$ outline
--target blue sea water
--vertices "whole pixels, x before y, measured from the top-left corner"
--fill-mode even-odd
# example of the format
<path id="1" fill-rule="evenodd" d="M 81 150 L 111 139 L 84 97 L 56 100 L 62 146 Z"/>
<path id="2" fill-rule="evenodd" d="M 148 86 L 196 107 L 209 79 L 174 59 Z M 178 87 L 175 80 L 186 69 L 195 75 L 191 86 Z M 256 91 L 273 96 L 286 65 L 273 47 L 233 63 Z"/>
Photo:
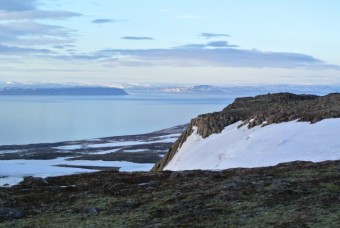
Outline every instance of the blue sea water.
<path id="1" fill-rule="evenodd" d="M 65 141 L 122 135 L 146 133 L 190 122 L 190 120 L 200 114 L 216 111 L 219 111 L 232 102 L 236 96 L 222 94 L 218 95 L 186 94 L 140 93 L 142 94 L 132 94 L 125 96 L 0 96 L 0 145 L 23 144 Z"/>

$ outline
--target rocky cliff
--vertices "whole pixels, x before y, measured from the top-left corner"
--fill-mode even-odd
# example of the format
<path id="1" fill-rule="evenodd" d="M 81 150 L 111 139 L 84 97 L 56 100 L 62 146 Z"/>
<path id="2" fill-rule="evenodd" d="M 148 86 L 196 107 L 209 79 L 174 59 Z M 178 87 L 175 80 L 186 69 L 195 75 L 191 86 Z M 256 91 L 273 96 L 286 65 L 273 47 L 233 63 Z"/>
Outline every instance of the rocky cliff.
<path id="1" fill-rule="evenodd" d="M 204 138 L 206 138 L 215 133 L 219 133 L 227 126 L 242 120 L 243 122 L 240 126 L 246 125 L 250 128 L 260 125 L 265 126 L 274 123 L 280 123 L 294 120 L 305 121 L 315 123 L 323 119 L 340 117 L 340 93 L 333 93 L 325 96 L 307 95 L 299 95 L 288 93 L 279 93 L 275 94 L 269 94 L 250 97 L 237 98 L 234 102 L 219 112 L 204 114 L 192 119 L 190 124 L 176 142 L 169 150 L 162 160 L 155 164 L 152 171 L 161 171 L 171 160 L 182 145 L 191 134 L 194 126 L 197 127 L 197 133 Z"/>

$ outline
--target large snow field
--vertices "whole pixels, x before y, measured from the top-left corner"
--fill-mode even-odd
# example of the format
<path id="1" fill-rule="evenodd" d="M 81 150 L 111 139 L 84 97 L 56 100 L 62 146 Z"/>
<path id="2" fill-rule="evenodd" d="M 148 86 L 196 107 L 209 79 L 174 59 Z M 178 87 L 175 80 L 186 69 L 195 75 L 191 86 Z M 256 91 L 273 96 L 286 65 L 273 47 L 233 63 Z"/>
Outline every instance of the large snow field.
<path id="1" fill-rule="evenodd" d="M 245 126 L 238 128 L 242 121 L 228 126 L 219 134 L 214 134 L 204 139 L 197 133 L 196 127 L 193 132 L 165 168 L 165 170 L 183 170 L 204 169 L 215 170 L 242 167 L 248 168 L 255 167 L 271 166 L 279 163 L 299 160 L 317 162 L 328 160 L 335 160 L 340 159 L 340 118 L 335 119 L 326 119 L 314 124 L 307 122 L 302 122 L 294 121 L 268 125 L 264 127 L 259 126 L 249 129 Z"/>

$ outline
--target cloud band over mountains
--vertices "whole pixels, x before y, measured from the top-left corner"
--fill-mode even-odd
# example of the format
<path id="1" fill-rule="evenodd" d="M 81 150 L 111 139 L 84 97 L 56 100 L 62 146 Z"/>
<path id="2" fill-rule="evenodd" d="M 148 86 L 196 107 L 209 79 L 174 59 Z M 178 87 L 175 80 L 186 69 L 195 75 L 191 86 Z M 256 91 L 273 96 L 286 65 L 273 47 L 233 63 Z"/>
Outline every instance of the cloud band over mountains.
<path id="1" fill-rule="evenodd" d="M 328 64 L 312 56 L 298 53 L 282 52 L 265 52 L 257 50 L 250 50 L 234 48 L 227 45 L 215 48 L 206 48 L 211 46 L 202 44 L 201 46 L 196 45 L 196 48 L 192 48 L 192 45 L 185 45 L 180 48 L 162 49 L 135 49 L 131 50 L 125 49 L 110 49 L 100 51 L 91 56 L 92 60 L 97 55 L 99 59 L 107 59 L 110 63 L 111 66 L 163 66 L 186 67 L 200 67 L 204 66 L 219 67 L 229 67 L 276 68 L 293 68 L 316 69 L 340 69 L 339 66 Z"/>

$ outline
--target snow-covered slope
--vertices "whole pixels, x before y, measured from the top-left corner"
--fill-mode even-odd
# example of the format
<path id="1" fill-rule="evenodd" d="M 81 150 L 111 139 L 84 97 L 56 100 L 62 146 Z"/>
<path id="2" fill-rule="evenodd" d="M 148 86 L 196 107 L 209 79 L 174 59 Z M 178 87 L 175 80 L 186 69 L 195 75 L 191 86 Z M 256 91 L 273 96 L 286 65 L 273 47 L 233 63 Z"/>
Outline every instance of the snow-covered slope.
<path id="1" fill-rule="evenodd" d="M 224 128 L 222 132 L 218 134 L 213 134 L 204 139 L 197 133 L 197 128 L 193 127 L 193 132 L 179 149 L 169 163 L 165 166 L 164 170 L 179 170 L 208 169 L 212 170 L 242 167 L 258 167 L 275 165 L 279 163 L 299 160 L 317 162 L 327 160 L 335 160 L 340 159 L 340 118 L 326 119 L 313 124 L 306 122 L 291 121 L 268 125 L 264 127 L 258 126 L 249 129 L 245 124 L 243 127 L 238 128 L 242 121 L 237 122 Z"/>

